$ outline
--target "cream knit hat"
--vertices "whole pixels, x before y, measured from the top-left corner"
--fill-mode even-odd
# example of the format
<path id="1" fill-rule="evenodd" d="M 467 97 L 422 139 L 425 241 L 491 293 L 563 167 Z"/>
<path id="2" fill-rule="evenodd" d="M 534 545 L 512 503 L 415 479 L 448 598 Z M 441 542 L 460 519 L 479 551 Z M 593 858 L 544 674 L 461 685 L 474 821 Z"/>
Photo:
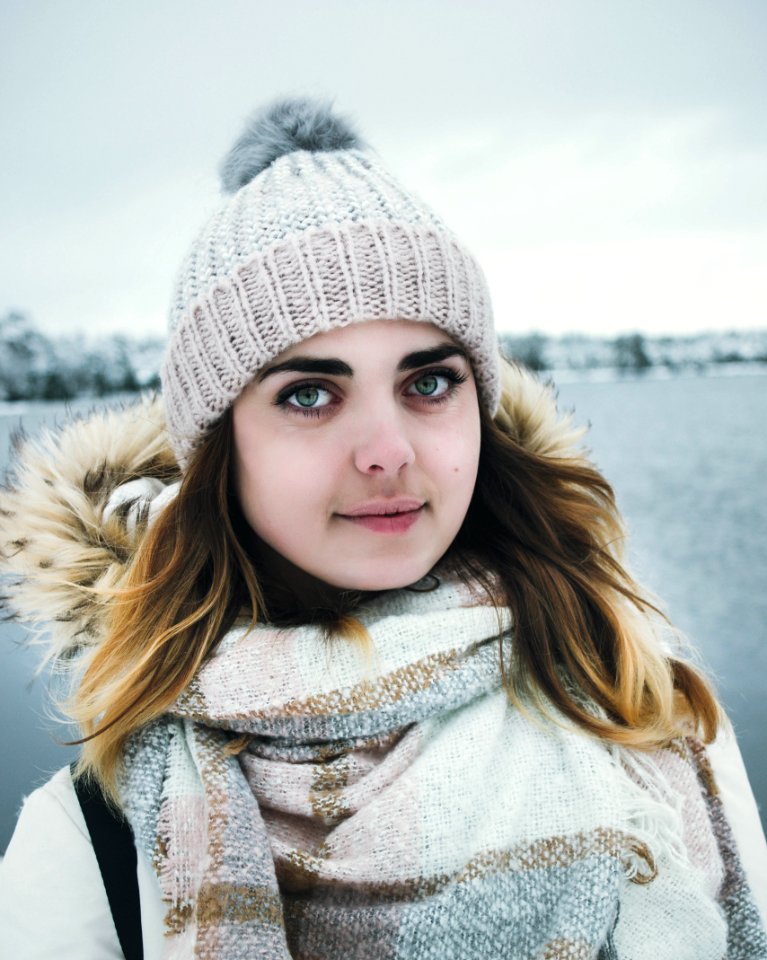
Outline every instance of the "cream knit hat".
<path id="1" fill-rule="evenodd" d="M 477 262 L 435 215 L 387 173 L 350 127 L 325 105 L 307 100 L 288 100 L 272 105 L 255 116 L 222 164 L 222 184 L 228 196 L 197 237 L 180 269 L 170 315 L 170 338 L 161 375 L 169 437 L 182 466 L 200 437 L 227 409 L 257 372 L 285 349 L 317 333 L 354 322 L 389 318 L 431 322 L 449 334 L 469 352 L 482 401 L 494 413 L 500 394 L 499 356 L 487 286 Z"/>

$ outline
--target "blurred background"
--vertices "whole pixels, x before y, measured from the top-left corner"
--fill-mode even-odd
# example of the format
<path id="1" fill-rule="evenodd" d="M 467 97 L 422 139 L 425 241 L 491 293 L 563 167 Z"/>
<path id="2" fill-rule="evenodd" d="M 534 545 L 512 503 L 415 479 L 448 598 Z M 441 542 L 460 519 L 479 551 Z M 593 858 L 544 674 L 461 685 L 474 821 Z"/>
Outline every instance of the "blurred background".
<path id="1" fill-rule="evenodd" d="M 68 407 L 88 408 L 114 394 L 155 385 L 173 276 L 191 239 L 218 198 L 217 165 L 254 107 L 282 94 L 306 94 L 333 99 L 399 178 L 428 201 L 475 252 L 486 270 L 505 347 L 558 384 L 561 405 L 592 426 L 588 442 L 629 520 L 632 564 L 699 648 L 735 723 L 762 814 L 767 807 L 765 672 L 767 667 L 767 389 L 767 124 L 763 105 L 767 79 L 767 7 L 758 0 L 472 0 L 282 1 L 136 0 L 106 4 L 93 0 L 5 0 L 0 9 L 0 224 L 0 437 L 4 464 L 11 431 L 61 421 Z M 23 648 L 21 628 L 2 624 L 0 635 L 0 853 L 7 843 L 22 795 L 72 755 L 55 741 L 66 734 L 46 720 L 45 679 L 34 675 L 38 652 Z"/>

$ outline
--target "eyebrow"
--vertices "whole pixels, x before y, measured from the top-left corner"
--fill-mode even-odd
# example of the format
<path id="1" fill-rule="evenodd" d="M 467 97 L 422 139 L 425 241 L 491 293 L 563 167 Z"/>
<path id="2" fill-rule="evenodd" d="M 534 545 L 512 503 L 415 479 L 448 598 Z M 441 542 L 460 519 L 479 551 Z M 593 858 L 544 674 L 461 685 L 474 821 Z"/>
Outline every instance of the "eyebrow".
<path id="1" fill-rule="evenodd" d="M 440 362 L 451 357 L 456 356 L 468 361 L 467 352 L 457 345 L 452 343 L 446 343 L 436 347 L 411 353 L 405 356 L 397 366 L 397 370 L 401 372 L 415 369 Z"/>
<path id="2" fill-rule="evenodd" d="M 271 365 L 261 372 L 257 378 L 259 382 L 276 373 L 291 372 L 351 377 L 354 373 L 352 367 L 344 361 L 334 358 L 321 358 L 302 356 L 296 356 L 285 361 Z M 447 343 L 432 348 L 413 352 L 403 357 L 397 365 L 397 372 L 409 371 L 440 362 L 451 357 L 456 356 L 468 361 L 467 352 L 455 344 Z"/>
<path id="3" fill-rule="evenodd" d="M 332 358 L 317 358 L 297 356 L 286 361 L 272 365 L 263 370 L 257 378 L 259 382 L 274 374 L 284 372 L 294 372 L 343 376 L 353 376 L 353 370 L 348 364 L 340 360 Z"/>

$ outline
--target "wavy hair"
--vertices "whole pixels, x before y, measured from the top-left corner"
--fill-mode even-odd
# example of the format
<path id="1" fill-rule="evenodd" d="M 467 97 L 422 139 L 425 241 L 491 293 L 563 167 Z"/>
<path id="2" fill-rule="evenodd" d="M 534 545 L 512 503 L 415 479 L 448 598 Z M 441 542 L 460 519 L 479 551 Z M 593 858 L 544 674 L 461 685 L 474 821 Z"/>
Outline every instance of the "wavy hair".
<path id="1" fill-rule="evenodd" d="M 482 413 L 482 439 L 477 484 L 466 519 L 452 547 L 455 566 L 465 579 L 479 581 L 495 599 L 511 608 L 514 624 L 513 643 L 501 643 L 501 670 L 507 691 L 517 704 L 534 703 L 544 714 L 558 713 L 596 737 L 637 748 L 651 748 L 685 734 L 698 733 L 711 742 L 720 722 L 720 708 L 706 679 L 691 663 L 673 654 L 682 640 L 657 605 L 627 572 L 622 558 L 626 535 L 610 484 L 579 450 L 580 431 L 571 430 L 569 419 L 558 419 L 548 388 L 510 364 L 505 371 L 502 406 L 495 420 Z"/>
<path id="2" fill-rule="evenodd" d="M 505 367 L 501 407 L 494 419 L 481 411 L 481 448 L 477 483 L 467 516 L 444 561 L 466 582 L 483 587 L 495 605 L 508 605 L 513 615 L 513 642 L 499 636 L 500 669 L 511 700 L 563 717 L 595 737 L 637 748 L 649 748 L 694 731 L 713 740 L 719 720 L 719 706 L 706 680 L 693 665 L 672 654 L 666 640 L 671 628 L 659 610 L 628 574 L 621 560 L 624 531 L 611 486 L 577 448 L 578 434 L 557 413 L 550 389 L 511 363 Z M 254 564 L 248 545 L 249 532 L 233 493 L 231 412 L 227 412 L 206 436 L 190 460 L 178 494 L 145 533 L 124 583 L 112 598 L 112 613 L 106 636 L 88 656 L 68 710 L 83 732 L 80 772 L 95 776 L 114 799 L 122 748 L 132 733 L 163 713 L 184 690 L 225 631 L 243 614 L 254 624 L 265 618 L 271 586 Z M 332 611 L 325 629 L 351 639 L 364 639 L 365 630 L 347 610 Z M 299 603 L 292 620 L 303 616 Z"/>

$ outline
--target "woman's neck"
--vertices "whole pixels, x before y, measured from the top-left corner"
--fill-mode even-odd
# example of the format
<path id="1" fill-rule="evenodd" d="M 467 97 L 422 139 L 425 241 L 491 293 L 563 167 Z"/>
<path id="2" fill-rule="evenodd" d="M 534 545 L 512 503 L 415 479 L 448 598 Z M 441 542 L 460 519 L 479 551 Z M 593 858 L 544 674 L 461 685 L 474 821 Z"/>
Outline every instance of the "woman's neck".
<path id="1" fill-rule="evenodd" d="M 345 589 L 327 583 L 299 568 L 263 541 L 255 538 L 250 548 L 259 571 L 258 578 L 263 590 L 267 616 L 271 623 L 285 623 L 328 622 L 349 614 L 357 607 L 362 597 L 371 595 Z"/>

